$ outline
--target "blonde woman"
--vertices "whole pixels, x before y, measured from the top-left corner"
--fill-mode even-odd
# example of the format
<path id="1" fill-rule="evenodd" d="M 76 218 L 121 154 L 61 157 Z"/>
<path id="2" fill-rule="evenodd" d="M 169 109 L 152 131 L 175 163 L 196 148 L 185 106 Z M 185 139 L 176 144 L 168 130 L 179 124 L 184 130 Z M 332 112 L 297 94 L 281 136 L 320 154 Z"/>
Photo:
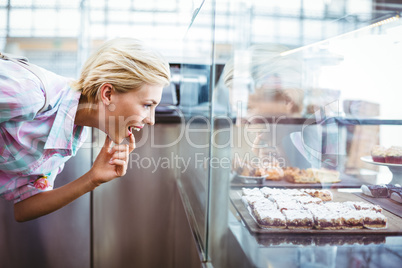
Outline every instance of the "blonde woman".
<path id="1" fill-rule="evenodd" d="M 145 47 L 142 43 L 135 39 L 123 38 L 105 42 L 96 52 L 92 54 L 83 67 L 80 78 L 75 82 L 40 68 L 40 75 L 36 75 L 7 57 L 0 61 L 0 196 L 14 202 L 14 212 L 16 221 L 28 221 L 55 211 L 102 184 L 122 176 L 126 173 L 129 153 L 135 149 L 135 141 L 132 130 L 139 130 L 146 124 L 153 125 L 155 108 L 160 102 L 163 87 L 170 83 L 169 65 L 158 53 Z M 91 169 L 82 176 L 71 182 L 56 189 L 52 187 L 57 174 L 61 172 L 66 161 L 74 156 L 87 137 L 87 127 L 96 127 L 107 134 L 105 142 Z M 124 139 L 128 140 L 130 144 L 121 144 Z"/>

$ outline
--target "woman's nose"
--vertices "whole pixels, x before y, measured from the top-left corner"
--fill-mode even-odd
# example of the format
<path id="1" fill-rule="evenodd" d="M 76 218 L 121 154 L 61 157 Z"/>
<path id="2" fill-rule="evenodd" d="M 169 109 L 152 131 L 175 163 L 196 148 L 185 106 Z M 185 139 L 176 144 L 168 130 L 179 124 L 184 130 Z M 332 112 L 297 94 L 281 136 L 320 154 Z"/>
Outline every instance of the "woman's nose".
<path id="1" fill-rule="evenodd" d="M 148 124 L 149 125 L 154 125 L 155 123 L 155 110 L 153 109 L 154 110 L 150 111 L 149 115 L 144 119 L 144 123 Z"/>

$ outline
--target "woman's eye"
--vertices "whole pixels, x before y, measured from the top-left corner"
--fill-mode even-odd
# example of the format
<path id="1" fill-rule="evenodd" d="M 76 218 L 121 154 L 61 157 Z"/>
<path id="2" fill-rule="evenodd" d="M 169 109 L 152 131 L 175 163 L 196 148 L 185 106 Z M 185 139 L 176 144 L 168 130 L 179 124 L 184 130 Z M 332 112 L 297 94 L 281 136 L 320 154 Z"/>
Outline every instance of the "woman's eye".
<path id="1" fill-rule="evenodd" d="M 143 106 L 148 109 L 151 108 L 152 105 L 151 104 L 147 104 Z"/>

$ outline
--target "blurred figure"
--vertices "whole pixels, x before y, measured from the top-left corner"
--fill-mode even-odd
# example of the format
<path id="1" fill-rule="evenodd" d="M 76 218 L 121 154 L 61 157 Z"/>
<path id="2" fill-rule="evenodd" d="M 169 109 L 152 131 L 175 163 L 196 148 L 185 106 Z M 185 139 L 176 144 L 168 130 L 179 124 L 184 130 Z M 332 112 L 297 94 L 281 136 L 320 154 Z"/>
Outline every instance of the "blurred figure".
<path id="1" fill-rule="evenodd" d="M 292 54 L 284 56 L 280 53 L 290 50 L 287 47 L 276 44 L 260 44 L 250 47 L 248 50 L 235 52 L 234 57 L 228 61 L 224 68 L 221 80 L 221 84 L 218 88 L 217 96 L 224 103 L 229 98 L 228 114 L 236 117 L 238 123 L 240 119 L 244 119 L 252 121 L 258 117 L 264 121 L 272 116 L 288 116 L 292 117 L 296 116 L 300 116 L 303 109 L 303 103 L 304 93 L 301 88 L 302 80 L 302 62 L 299 56 Z M 278 161 L 284 165 L 286 161 L 278 143 L 284 137 L 273 138 L 270 128 L 271 122 L 262 126 L 255 126 L 262 129 L 257 134 L 252 142 L 252 151 L 256 157 L 260 158 L 262 163 L 277 163 Z M 226 91 L 228 94 L 221 94 Z"/>
<path id="2" fill-rule="evenodd" d="M 263 116 L 272 115 L 280 115 L 299 116 L 303 108 L 303 101 L 304 93 L 301 89 L 302 71 L 301 73 L 302 64 L 301 60 L 294 55 L 281 56 L 281 53 L 288 50 L 286 47 L 274 44 L 263 44 L 250 47 L 247 51 L 241 51 L 227 62 L 223 71 L 222 78 L 224 86 L 228 90 L 232 113 L 239 99 L 245 104 L 247 113 L 241 115 L 247 117 L 259 115 Z M 241 92 L 242 89 L 248 93 Z M 241 98 L 238 97 L 241 93 Z"/>

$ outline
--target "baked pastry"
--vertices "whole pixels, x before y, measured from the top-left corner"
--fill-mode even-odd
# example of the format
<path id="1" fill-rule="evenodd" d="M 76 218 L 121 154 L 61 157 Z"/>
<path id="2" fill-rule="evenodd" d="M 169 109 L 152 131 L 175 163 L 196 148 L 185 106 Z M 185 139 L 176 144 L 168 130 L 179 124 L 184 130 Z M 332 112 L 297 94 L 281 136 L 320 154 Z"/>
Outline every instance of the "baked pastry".
<path id="1" fill-rule="evenodd" d="M 286 167 L 288 168 L 284 169 L 284 179 L 292 183 L 315 183 L 317 182 L 315 178 L 313 177 L 311 173 L 307 172 L 306 170 L 302 170 L 298 168 L 292 167 Z"/>
<path id="2" fill-rule="evenodd" d="M 281 193 L 277 194 L 269 195 L 268 200 L 270 200 L 276 204 L 278 209 L 280 210 L 285 209 L 302 209 L 301 204 L 294 200 L 292 196 L 289 196 L 285 194 Z"/>
<path id="3" fill-rule="evenodd" d="M 267 170 L 263 173 L 268 176 L 264 179 L 269 180 L 273 180 L 277 181 L 282 179 L 284 175 L 282 168 L 278 167 L 271 167 L 267 169 L 265 169 Z"/>
<path id="4" fill-rule="evenodd" d="M 302 204 L 306 204 L 311 203 L 320 204 L 324 202 L 319 198 L 310 196 L 295 196 L 294 199 L 298 202 Z"/>
<path id="5" fill-rule="evenodd" d="M 316 189 L 301 189 L 301 191 L 302 191 L 313 197 L 319 198 L 323 201 L 331 201 L 333 200 L 333 196 L 331 191 L 323 189 L 324 190 Z"/>
<path id="6" fill-rule="evenodd" d="M 398 191 L 402 191 L 402 187 L 398 184 L 381 184 L 379 185 L 363 185 L 359 188 L 362 190 L 362 193 L 368 196 L 375 197 L 390 197 L 392 192 Z"/>
<path id="7" fill-rule="evenodd" d="M 325 229 L 332 230 L 341 229 L 343 225 L 343 221 L 339 214 L 339 213 L 334 212 L 326 209 L 319 209 L 317 210 L 313 210 L 312 213 L 314 220 L 314 228 L 319 229 Z"/>
<path id="8" fill-rule="evenodd" d="M 379 197 L 385 198 L 390 197 L 391 193 L 397 191 L 402 191 L 402 187 L 398 184 L 392 185 L 394 184 L 383 184 L 381 185 L 362 185 L 361 187 L 362 193 L 368 196 L 374 197 L 378 198 Z"/>
<path id="9" fill-rule="evenodd" d="M 302 204 L 293 199 L 288 200 L 286 199 L 279 199 L 275 201 L 279 210 L 283 212 L 285 210 L 301 210 L 303 209 Z"/>
<path id="10" fill-rule="evenodd" d="M 264 194 L 261 192 L 259 188 L 242 188 L 242 195 L 245 196 L 259 196 L 264 197 Z"/>
<path id="11" fill-rule="evenodd" d="M 360 229 L 364 227 L 364 219 L 363 214 L 361 211 L 353 210 L 346 210 L 341 213 L 340 216 L 342 220 L 342 229 Z"/>
<path id="12" fill-rule="evenodd" d="M 247 208 L 248 205 L 250 208 L 253 208 L 255 203 L 262 200 L 267 200 L 266 198 L 262 196 L 250 195 L 245 195 L 247 196 L 242 196 L 242 200 L 244 204 Z"/>
<path id="13" fill-rule="evenodd" d="M 383 214 L 373 211 L 365 211 L 363 215 L 363 223 L 364 227 L 372 229 L 382 229 L 387 227 L 387 219 Z"/>
<path id="14" fill-rule="evenodd" d="M 313 218 L 310 212 L 306 210 L 284 210 L 281 212 L 285 215 L 286 219 L 287 228 L 290 229 L 301 229 L 299 228 L 305 229 L 309 229 L 313 228 Z"/>
<path id="15" fill-rule="evenodd" d="M 232 169 L 236 174 L 247 177 L 264 177 L 271 176 L 266 179 L 273 180 L 280 180 L 283 176 L 283 172 L 281 167 L 279 167 L 279 162 L 269 162 L 260 160 L 258 161 L 249 161 L 245 159 L 243 161 L 239 158 L 235 158 L 232 162 Z"/>
<path id="16" fill-rule="evenodd" d="M 327 209 L 324 205 L 323 207 L 323 203 L 318 204 L 316 203 L 308 203 L 306 204 L 302 204 L 303 209 L 308 210 L 312 213 L 313 213 L 313 211 L 319 210 L 323 210 L 328 211 L 328 207 Z"/>
<path id="17" fill-rule="evenodd" d="M 310 176 L 315 178 L 316 182 L 321 183 L 336 183 L 342 181 L 338 178 L 340 178 L 340 173 L 339 171 L 321 168 L 322 169 L 310 168 L 306 170 L 309 175 Z"/>
<path id="18" fill-rule="evenodd" d="M 273 202 L 268 199 L 264 198 L 260 198 L 262 199 L 257 200 L 253 203 L 253 207 L 256 208 L 264 208 L 274 210 L 278 209 L 276 203 Z"/>
<path id="19" fill-rule="evenodd" d="M 361 187 L 362 193 L 368 196 L 378 198 L 386 198 L 389 196 L 388 192 L 388 188 L 384 185 L 362 185 Z"/>
<path id="20" fill-rule="evenodd" d="M 374 162 L 378 162 L 385 163 L 386 148 L 384 146 L 376 145 L 372 148 L 371 153 L 371 155 Z"/>
<path id="21" fill-rule="evenodd" d="M 402 203 L 402 191 L 398 191 L 400 192 L 393 192 L 390 196 L 391 199 L 397 202 Z"/>
<path id="22" fill-rule="evenodd" d="M 328 209 L 328 210 L 340 213 L 342 213 L 348 210 L 356 210 L 354 206 L 346 205 L 345 202 L 327 202 L 322 205 Z"/>
<path id="23" fill-rule="evenodd" d="M 259 190 L 263 193 L 264 196 L 268 198 L 271 195 L 277 195 L 282 193 L 283 189 L 272 188 L 268 187 L 263 187 Z"/>
<path id="24" fill-rule="evenodd" d="M 356 202 L 352 201 L 346 201 L 348 202 L 344 202 L 343 201 L 344 205 L 349 206 L 356 209 L 357 210 L 368 210 L 368 211 L 372 210 L 378 212 L 382 212 L 382 208 L 378 205 L 373 204 L 365 202 L 359 201 Z"/>
<path id="25" fill-rule="evenodd" d="M 370 228 L 387 228 L 387 219 L 382 213 L 382 208 L 377 205 L 365 202 L 354 201 L 340 202 L 325 202 L 317 196 L 325 197 L 324 199 L 332 198 L 332 194 L 329 190 L 303 189 L 282 189 L 276 188 L 265 187 L 261 188 L 242 188 L 242 201 L 261 228 L 309 229 L 314 228 L 319 230 L 324 229 L 334 230 L 341 229 Z M 383 185 L 386 189 L 392 189 L 391 197 L 402 203 L 402 191 L 398 185 L 390 185 Z"/>
<path id="26" fill-rule="evenodd" d="M 394 192 L 398 192 L 402 191 L 402 189 L 401 185 L 397 184 L 393 185 L 394 184 L 385 184 L 386 188 L 387 186 L 388 192 L 388 196 L 389 196 Z"/>
<path id="27" fill-rule="evenodd" d="M 393 146 L 386 150 L 385 158 L 385 162 L 387 163 L 394 164 L 402 164 L 402 147 L 398 146 Z"/>
<path id="28" fill-rule="evenodd" d="M 297 189 L 282 189 L 282 191 L 281 192 L 286 195 L 293 196 L 308 196 L 307 194 Z"/>
<path id="29" fill-rule="evenodd" d="M 233 164 L 233 169 L 237 174 L 242 176 L 251 177 L 255 176 L 256 177 L 262 177 L 264 172 L 262 168 L 255 164 L 251 163 L 250 163 L 247 161 L 240 161 L 238 158 L 237 160 L 233 160 L 232 166 Z"/>
<path id="30" fill-rule="evenodd" d="M 282 228 L 282 229 L 286 228 L 286 219 L 284 215 L 278 210 L 276 209 L 272 209 L 261 206 L 258 206 L 253 209 L 253 213 L 259 226 L 263 228 Z"/>

